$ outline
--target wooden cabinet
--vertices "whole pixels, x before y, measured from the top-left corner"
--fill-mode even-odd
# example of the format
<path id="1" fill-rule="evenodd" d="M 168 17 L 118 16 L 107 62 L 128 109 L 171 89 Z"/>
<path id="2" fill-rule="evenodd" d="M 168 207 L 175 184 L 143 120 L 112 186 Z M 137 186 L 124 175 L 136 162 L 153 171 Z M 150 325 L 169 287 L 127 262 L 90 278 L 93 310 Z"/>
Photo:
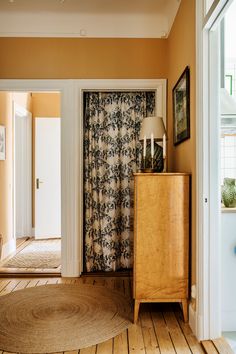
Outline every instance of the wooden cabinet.
<path id="1" fill-rule="evenodd" d="M 134 226 L 134 265 L 133 288 L 133 296 L 135 301 L 134 318 L 134 322 L 138 320 L 139 305 L 143 302 L 181 302 L 185 321 L 187 322 L 189 265 L 189 212 L 190 206 L 189 195 L 190 175 L 183 173 L 136 173 L 134 176 L 135 185 Z"/>

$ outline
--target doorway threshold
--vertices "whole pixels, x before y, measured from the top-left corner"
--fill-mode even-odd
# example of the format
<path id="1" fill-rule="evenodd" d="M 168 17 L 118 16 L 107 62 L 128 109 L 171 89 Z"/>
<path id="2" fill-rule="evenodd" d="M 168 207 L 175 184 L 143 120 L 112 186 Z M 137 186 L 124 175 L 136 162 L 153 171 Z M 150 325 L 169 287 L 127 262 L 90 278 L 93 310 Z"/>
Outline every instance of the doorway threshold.
<path id="1" fill-rule="evenodd" d="M 103 271 L 89 272 L 82 272 L 82 277 L 131 277 L 133 273 L 132 269 L 126 269 L 128 270 L 111 271 L 107 272 Z"/>
<path id="2" fill-rule="evenodd" d="M 61 273 L 38 273 L 40 272 L 36 273 L 37 272 L 33 273 L 27 272 L 22 273 L 18 272 L 1 272 L 0 270 L 0 278 L 45 278 L 50 277 L 54 278 L 55 277 L 59 278 L 61 277 Z"/>

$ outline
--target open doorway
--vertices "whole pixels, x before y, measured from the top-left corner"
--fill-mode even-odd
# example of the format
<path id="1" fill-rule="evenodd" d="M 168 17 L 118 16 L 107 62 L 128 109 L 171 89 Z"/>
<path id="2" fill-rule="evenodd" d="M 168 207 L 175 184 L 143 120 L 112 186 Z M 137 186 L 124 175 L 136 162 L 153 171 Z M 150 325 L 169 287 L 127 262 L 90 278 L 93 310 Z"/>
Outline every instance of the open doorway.
<path id="1" fill-rule="evenodd" d="M 16 93 L 12 92 L 7 94 L 11 96 L 12 112 L 11 118 L 12 140 L 12 187 L 13 194 L 12 198 L 13 224 L 12 230 L 14 243 L 14 251 L 1 261 L 0 271 L 4 273 L 60 273 L 61 269 L 61 119 L 60 107 L 61 98 L 59 92 L 24 92 Z"/>
<path id="2" fill-rule="evenodd" d="M 235 32 L 231 31 L 228 35 L 222 30 L 222 19 L 225 20 L 227 11 L 231 11 L 232 0 L 215 1 L 209 1 L 212 5 L 207 13 L 203 5 L 208 1 L 203 0 L 196 3 L 197 7 L 197 85 L 197 200 L 197 305 L 196 315 L 190 325 L 195 329 L 198 339 L 204 340 L 220 338 L 225 330 L 222 325 L 222 313 L 228 304 L 224 296 L 223 270 L 225 260 L 222 256 L 224 247 L 227 247 L 226 257 L 227 262 L 231 257 L 228 278 L 232 285 L 234 281 L 233 276 L 235 268 L 232 264 L 234 249 L 233 244 L 225 246 L 229 239 L 229 233 L 225 238 L 222 231 L 223 223 L 221 183 L 224 177 L 222 173 L 223 159 L 223 137 L 222 125 L 223 121 L 222 112 L 225 93 L 230 102 L 232 98 L 230 92 L 226 92 L 230 81 L 224 72 L 226 62 L 224 44 L 226 37 L 230 36 L 233 40 Z M 228 156 L 230 165 L 231 156 Z"/>
<path id="3" fill-rule="evenodd" d="M 62 190 L 61 197 L 61 210 L 62 247 L 61 251 L 62 255 L 61 273 L 63 277 L 79 277 L 83 269 L 83 198 L 77 197 L 83 193 L 83 117 L 83 92 L 88 90 L 92 91 L 101 90 L 154 90 L 158 98 L 157 113 L 158 116 L 162 116 L 165 122 L 166 116 L 166 80 L 139 80 L 66 80 L 29 80 L 0 80 L 0 94 L 7 91 L 10 92 L 60 92 L 61 102 L 61 183 Z M 6 228 L 1 227 L 0 233 L 3 237 L 3 245 L 2 260 L 6 250 L 13 249 L 11 214 L 11 188 L 5 199 L 9 205 L 5 213 L 3 211 L 0 216 L 4 215 Z M 4 186 L 8 185 L 9 178 L 6 175 Z M 3 117 L 7 117 L 4 111 Z"/>

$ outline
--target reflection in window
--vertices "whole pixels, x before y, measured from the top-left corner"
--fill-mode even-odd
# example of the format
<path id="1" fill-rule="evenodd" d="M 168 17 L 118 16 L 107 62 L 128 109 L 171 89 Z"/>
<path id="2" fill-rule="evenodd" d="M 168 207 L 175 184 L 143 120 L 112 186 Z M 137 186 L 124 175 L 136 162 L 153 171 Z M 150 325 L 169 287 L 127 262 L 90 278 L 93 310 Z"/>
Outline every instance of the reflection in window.
<path id="1" fill-rule="evenodd" d="M 222 132 L 221 139 L 221 185 L 223 185 L 223 181 L 225 177 L 236 178 L 236 127 L 233 132 L 231 134 L 229 129 L 227 129 L 224 134 L 224 132 Z"/>
<path id="2" fill-rule="evenodd" d="M 208 12 L 214 2 L 214 0 L 205 0 L 205 14 L 206 16 Z"/>
<path id="3" fill-rule="evenodd" d="M 221 25 L 222 36 L 221 37 L 222 42 L 221 63 L 222 84 L 221 91 L 221 186 L 225 177 L 236 179 L 236 55 L 235 36 L 231 34 L 236 33 L 236 0 L 230 5 L 230 11 L 227 12 Z"/>

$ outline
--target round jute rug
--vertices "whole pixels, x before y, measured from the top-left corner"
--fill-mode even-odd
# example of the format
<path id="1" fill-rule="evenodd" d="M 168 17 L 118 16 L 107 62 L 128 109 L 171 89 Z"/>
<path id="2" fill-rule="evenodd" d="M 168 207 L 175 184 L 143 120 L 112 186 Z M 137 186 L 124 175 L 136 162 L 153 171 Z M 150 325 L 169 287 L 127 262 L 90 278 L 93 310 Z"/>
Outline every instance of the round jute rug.
<path id="1" fill-rule="evenodd" d="M 127 328 L 131 323 L 131 305 L 130 301 L 117 291 L 109 289 L 104 286 L 98 286 L 82 284 L 72 285 L 61 284 L 59 285 L 48 285 L 20 290 L 4 296 L 0 298 L 0 349 L 4 351 L 23 353 L 46 353 L 68 351 L 76 350 L 96 344 L 100 343 L 117 335 Z"/>

